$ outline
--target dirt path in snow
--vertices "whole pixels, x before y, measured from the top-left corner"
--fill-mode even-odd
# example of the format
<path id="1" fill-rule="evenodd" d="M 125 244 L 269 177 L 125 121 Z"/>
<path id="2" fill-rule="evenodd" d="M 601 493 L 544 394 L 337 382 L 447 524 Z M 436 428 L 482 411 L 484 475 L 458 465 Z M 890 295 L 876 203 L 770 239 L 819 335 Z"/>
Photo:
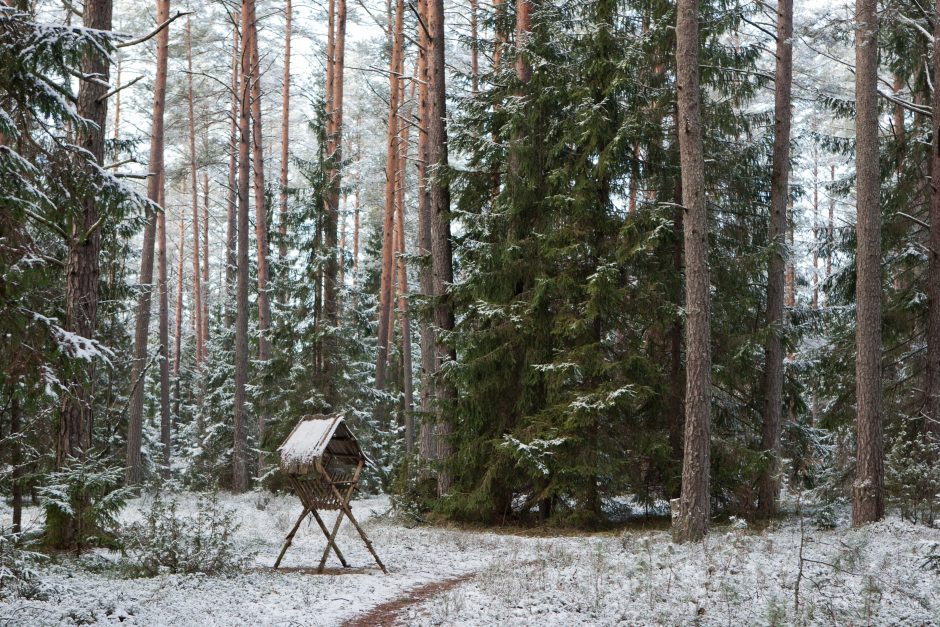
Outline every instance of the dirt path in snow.
<path id="1" fill-rule="evenodd" d="M 343 623 L 343 627 L 393 627 L 403 610 L 409 607 L 423 602 L 433 597 L 443 593 L 475 577 L 477 573 L 470 573 L 464 575 L 430 583 L 409 590 L 401 597 L 381 604 L 364 614 L 359 615 Z"/>

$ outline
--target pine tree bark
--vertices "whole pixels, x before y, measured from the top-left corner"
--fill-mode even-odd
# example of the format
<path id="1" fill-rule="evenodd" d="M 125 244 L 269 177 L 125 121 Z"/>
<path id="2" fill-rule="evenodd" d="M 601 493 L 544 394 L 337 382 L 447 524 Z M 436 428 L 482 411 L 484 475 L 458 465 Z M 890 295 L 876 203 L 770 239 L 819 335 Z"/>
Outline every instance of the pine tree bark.
<path id="1" fill-rule="evenodd" d="M 472 95 L 477 95 L 479 91 L 479 54 L 478 31 L 478 0 L 470 0 L 470 65 L 471 91 Z"/>
<path id="2" fill-rule="evenodd" d="M 285 260 L 287 253 L 287 241 L 288 197 L 287 190 L 289 171 L 289 122 L 290 90 L 291 82 L 290 73 L 292 22 L 292 0 L 286 0 L 285 13 L 285 31 L 284 64 L 282 86 L 281 139 L 280 172 L 279 221 L 279 234 L 280 238 L 278 251 L 280 261 Z M 286 293 L 281 296 L 286 298 Z"/>
<path id="3" fill-rule="evenodd" d="M 929 439 L 932 435 L 935 442 L 940 442 L 940 280 L 936 280 L 940 273 L 940 190 L 935 189 L 931 195 L 929 221 L 928 270 L 927 293 L 928 297 L 927 354 L 925 376 L 924 433 Z M 940 96 L 934 90 L 932 106 L 933 114 L 932 161 L 931 172 L 940 174 Z M 940 45 L 935 45 L 933 51 L 934 77 L 940 66 Z M 935 41 L 940 42 L 940 20 L 935 20 L 934 29 Z M 936 0 L 935 9 L 940 10 L 940 0 Z"/>
<path id="4" fill-rule="evenodd" d="M 429 109 L 428 58 L 430 38 L 420 23 L 417 28 L 419 45 L 418 72 L 419 85 L 418 89 L 417 188 L 418 198 L 417 207 L 418 221 L 417 254 L 421 260 L 419 271 L 419 290 L 423 299 L 429 302 L 433 294 L 433 278 L 431 252 L 431 233 L 430 188 L 428 178 L 428 121 Z M 419 324 L 421 361 L 420 372 L 420 410 L 421 416 L 419 453 L 422 458 L 428 460 L 436 457 L 435 427 L 431 418 L 436 347 L 433 330 L 428 316 L 422 315 Z M 418 0 L 418 10 L 421 22 L 427 25 L 427 0 Z"/>
<path id="5" fill-rule="evenodd" d="M 856 337 L 857 466 L 852 498 L 852 524 L 858 526 L 883 519 L 884 514 L 884 479 L 882 423 L 881 336 L 881 244 L 880 177 L 878 135 L 878 39 L 877 0 L 856 0 L 856 166 L 857 188 L 857 264 L 856 297 L 857 322 Z"/>
<path id="6" fill-rule="evenodd" d="M 237 157 L 239 146 L 240 43 L 238 24 L 233 24 L 233 42 L 232 65 L 230 120 L 230 138 L 228 172 L 227 220 L 226 240 L 225 271 L 227 296 L 231 297 L 235 288 L 237 269 L 236 246 L 237 231 L 238 181 L 238 164 Z M 226 326 L 230 327 L 233 322 L 232 309 L 230 304 L 226 302 Z"/>
<path id="7" fill-rule="evenodd" d="M 402 350 L 402 383 L 405 436 L 405 447 L 408 455 L 413 454 L 415 443 L 413 393 L 411 328 L 408 296 L 409 292 L 407 274 L 405 232 L 405 214 L 408 152 L 410 145 L 409 136 L 410 125 L 407 121 L 401 123 L 396 173 L 397 189 L 395 204 L 395 226 L 396 230 L 399 325 L 401 333 Z M 404 111 L 404 89 L 400 95 L 399 111 Z M 416 83 L 412 82 L 412 100 Z"/>
<path id="8" fill-rule="evenodd" d="M 878 145 L 877 71 L 878 67 L 876 2 L 872 0 L 858 0 L 856 4 L 856 81 L 857 255 L 856 299 L 857 303 L 856 358 L 857 412 L 857 461 L 856 478 L 853 488 L 853 527 L 882 519 L 884 512 L 883 477 L 883 441 L 881 419 L 881 253 L 881 226 L 879 198 L 880 175 Z"/>
<path id="9" fill-rule="evenodd" d="M 199 237 L 199 207 L 197 173 L 197 162 L 193 82 L 191 22 L 187 16 L 186 33 L 188 80 L 187 98 L 188 102 L 189 154 L 193 239 L 193 312 L 196 337 L 196 360 L 197 368 L 201 368 L 205 351 L 203 332 L 204 327 L 202 317 L 203 313 L 202 296 Z"/>
<path id="10" fill-rule="evenodd" d="M 247 52 L 249 27 L 253 10 L 254 0 L 242 0 L 241 11 L 241 32 L 243 33 L 239 101 L 238 209 L 237 214 L 237 255 L 234 394 L 234 437 L 232 490 L 237 493 L 244 492 L 247 487 L 247 393 L 246 389 L 248 374 L 248 308 L 249 210 L 250 174 L 249 148 L 251 130 L 249 122 L 251 58 Z"/>
<path id="11" fill-rule="evenodd" d="M 178 224 L 178 234 L 179 238 L 178 247 L 177 272 L 177 282 L 175 312 L 174 325 L 175 323 L 174 339 L 173 375 L 178 384 L 180 373 L 182 341 L 183 290 L 184 286 L 183 276 L 184 262 L 185 234 L 185 226 L 184 213 L 180 209 Z M 179 387 L 177 384 L 177 392 Z"/>
<path id="12" fill-rule="evenodd" d="M 203 358 L 204 362 L 208 360 L 208 350 L 207 345 L 209 338 L 209 234 L 210 187 L 208 169 L 203 170 L 203 211 L 202 218 L 203 222 L 202 235 L 203 248 L 201 257 L 202 265 L 202 277 L 201 284 L 202 290 Z M 209 148 L 207 138 L 205 145 L 207 152 Z"/>
<path id="13" fill-rule="evenodd" d="M 265 198 L 261 98 L 262 94 L 255 3 L 251 0 L 247 5 L 250 12 L 247 33 L 248 51 L 250 55 L 250 82 L 251 91 L 250 104 L 252 152 L 251 157 L 254 175 L 255 229 L 257 256 L 258 293 L 257 297 L 258 311 L 258 357 L 260 361 L 267 361 L 270 357 L 270 340 L 268 333 L 271 318 L 270 299 L 268 292 L 268 237 Z M 259 414 L 259 421 L 263 421 L 263 416 Z M 263 426 L 259 431 L 263 433 Z"/>
<path id="14" fill-rule="evenodd" d="M 769 258 L 766 315 L 769 331 L 765 346 L 764 401 L 761 447 L 768 459 L 765 467 L 758 478 L 758 514 L 764 517 L 774 516 L 777 511 L 780 433 L 782 421 L 784 366 L 783 334 L 785 329 L 784 307 L 785 239 L 787 231 L 787 209 L 789 192 L 792 62 L 792 35 L 793 7 L 792 0 L 778 0 L 777 7 L 776 67 L 774 80 L 775 92 L 775 119 L 772 163 L 769 238 L 773 250 Z"/>
<path id="15" fill-rule="evenodd" d="M 827 239 L 828 245 L 826 259 L 826 273 L 827 279 L 832 276 L 832 249 L 834 245 L 834 225 L 835 197 L 834 193 L 830 192 L 830 199 L 828 208 Z M 830 185 L 834 187 L 835 177 L 835 165 L 830 165 Z"/>
<path id="16" fill-rule="evenodd" d="M 819 253 L 818 244 L 819 222 L 819 182 L 818 159 L 818 152 L 814 152 L 813 177 L 813 242 L 814 242 L 812 254 L 813 269 L 812 298 L 811 305 L 813 310 L 818 309 L 819 303 Z"/>
<path id="17" fill-rule="evenodd" d="M 683 201 L 685 213 L 684 224 L 684 238 L 686 297 L 686 367 L 685 438 L 679 514 L 673 523 L 673 537 L 677 542 L 698 541 L 707 533 L 709 517 L 710 426 L 711 376 L 707 206 L 705 196 L 704 165 L 699 76 L 699 0 L 678 0 L 677 15 L 677 53 L 678 126 Z"/>
<path id="18" fill-rule="evenodd" d="M 353 241 L 352 259 L 353 265 L 353 284 L 357 284 L 358 274 L 359 244 L 362 177 L 361 132 L 362 123 L 361 116 L 358 116 L 356 122 L 357 127 L 356 142 L 356 147 L 354 160 L 357 165 L 357 172 L 354 193 L 354 208 Z"/>
<path id="19" fill-rule="evenodd" d="M 87 340 L 94 340 L 97 322 L 99 262 L 101 242 L 100 216 L 95 193 L 90 189 L 76 199 L 78 206 L 72 221 L 68 242 L 68 256 L 66 267 L 65 329 Z M 89 177 L 97 176 L 85 159 L 94 160 L 99 166 L 103 165 L 105 139 L 104 134 L 107 118 L 107 95 L 110 70 L 108 57 L 96 49 L 88 49 L 82 58 L 82 75 L 96 77 L 96 81 L 80 80 L 76 114 L 90 122 L 77 130 L 76 143 L 84 152 L 77 167 L 85 169 Z M 57 429 L 55 467 L 62 468 L 73 458 L 83 459 L 91 448 L 94 417 L 94 365 L 92 361 L 83 373 L 79 372 L 69 377 Z M 51 545 L 64 548 L 73 546 L 78 531 L 76 519 L 52 515 L 47 517 L 47 532 Z M 84 28 L 110 31 L 112 22 L 112 0 L 86 0 L 83 13 Z"/>
<path id="20" fill-rule="evenodd" d="M 326 212 L 324 224 L 324 243 L 326 256 L 323 285 L 323 313 L 329 327 L 336 329 L 339 323 L 338 292 L 338 263 L 337 254 L 340 188 L 341 188 L 343 111 L 345 34 L 346 28 L 346 0 L 335 0 L 336 14 L 334 19 L 335 27 L 332 66 L 332 91 L 330 117 L 330 134 L 328 138 L 329 185 L 326 201 Z M 335 331 L 327 334 L 323 356 L 323 369 L 326 386 L 326 398 L 332 407 L 337 401 L 333 377 L 334 363 L 337 357 L 335 353 Z"/>
<path id="21" fill-rule="evenodd" d="M 517 2 L 516 13 L 515 44 L 516 48 L 515 66 L 517 78 L 521 83 L 528 83 L 531 79 L 531 68 L 527 62 L 523 53 L 525 47 L 531 30 L 531 18 L 532 4 L 531 0 L 520 0 Z"/>
<path id="22" fill-rule="evenodd" d="M 375 382 L 376 390 L 384 390 L 389 352 L 388 336 L 391 323 L 392 295 L 393 291 L 394 235 L 395 189 L 398 154 L 398 128 L 399 122 L 398 105 L 400 101 L 401 82 L 399 76 L 404 35 L 403 25 L 404 13 L 404 0 L 397 0 L 394 22 L 394 34 L 390 66 L 390 90 L 387 139 L 385 202 L 383 225 L 382 270 L 380 282 L 378 336 Z"/>
<path id="23" fill-rule="evenodd" d="M 160 474 L 164 479 L 169 478 L 171 450 L 171 430 L 170 391 L 168 349 L 169 344 L 168 323 L 169 308 L 168 303 L 167 276 L 167 252 L 166 219 L 165 211 L 161 211 L 157 216 L 156 233 L 156 249 L 158 273 L 159 308 L 158 335 L 159 339 L 160 417 L 161 443 L 163 450 Z M 161 193 L 161 207 L 165 204 Z"/>
<path id="24" fill-rule="evenodd" d="M 12 468 L 11 479 L 11 491 L 12 523 L 11 530 L 14 535 L 22 532 L 22 507 L 23 485 L 22 481 L 24 473 L 22 454 L 23 442 L 19 441 L 14 444 L 10 460 Z M 18 397 L 15 391 L 11 393 L 10 408 L 10 436 L 19 436 L 22 430 L 21 417 L 21 410 Z"/>
<path id="25" fill-rule="evenodd" d="M 430 173 L 430 198 L 433 292 L 434 301 L 433 318 L 435 326 L 444 336 L 454 329 L 454 314 L 446 292 L 453 281 L 453 261 L 450 225 L 450 190 L 447 178 L 448 161 L 446 115 L 444 12 L 443 0 L 427 0 L 427 20 L 430 37 L 428 64 L 429 93 L 428 108 L 428 162 Z M 456 399 L 456 390 L 452 383 L 438 375 L 446 362 L 455 360 L 456 356 L 452 346 L 437 336 L 435 356 L 435 376 L 439 377 L 435 385 L 438 420 L 437 437 L 438 458 L 446 465 L 438 473 L 438 491 L 441 496 L 447 494 L 452 484 L 452 478 L 446 466 L 453 452 L 450 436 L 452 430 L 449 414 Z"/>
<path id="26" fill-rule="evenodd" d="M 155 239 L 156 235 L 156 212 L 149 216 L 145 225 L 141 256 L 140 282 L 142 290 L 138 298 L 135 327 L 134 358 L 131 375 L 132 388 L 129 411 L 125 481 L 127 485 L 136 485 L 140 482 L 142 470 L 141 457 L 144 392 L 143 371 L 146 366 L 150 323 Z M 169 27 L 165 27 L 156 36 L 156 68 L 154 84 L 153 107 L 147 188 L 148 199 L 155 203 L 159 203 L 164 165 L 164 120 L 167 74 Z M 170 0 L 156 0 L 157 22 L 162 23 L 169 18 Z"/>

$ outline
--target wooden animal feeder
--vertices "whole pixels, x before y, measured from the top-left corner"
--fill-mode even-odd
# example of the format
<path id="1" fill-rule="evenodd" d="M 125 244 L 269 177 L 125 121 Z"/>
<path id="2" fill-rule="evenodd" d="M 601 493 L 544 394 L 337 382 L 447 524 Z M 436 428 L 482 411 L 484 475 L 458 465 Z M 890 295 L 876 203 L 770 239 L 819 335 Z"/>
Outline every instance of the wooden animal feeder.
<path id="1" fill-rule="evenodd" d="M 336 537 L 344 516 L 352 523 L 382 571 L 388 573 L 366 534 L 353 515 L 349 502 L 356 489 L 363 469 L 368 460 L 355 437 L 340 416 L 304 416 L 279 449 L 281 457 L 280 466 L 303 505 L 302 513 L 289 533 L 274 565 L 276 570 L 306 515 L 312 515 L 328 541 L 316 571 L 322 573 L 331 548 L 345 568 L 349 566 L 336 543 Z M 333 529 L 329 531 L 318 510 L 338 510 Z"/>

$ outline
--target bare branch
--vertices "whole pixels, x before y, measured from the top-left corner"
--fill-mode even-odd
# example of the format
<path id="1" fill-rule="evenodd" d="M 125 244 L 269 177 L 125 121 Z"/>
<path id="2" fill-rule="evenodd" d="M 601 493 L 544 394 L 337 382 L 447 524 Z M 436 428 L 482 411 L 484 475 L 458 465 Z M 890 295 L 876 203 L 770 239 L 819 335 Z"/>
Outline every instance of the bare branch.
<path id="1" fill-rule="evenodd" d="M 143 36 L 119 43 L 114 47 L 120 48 L 130 47 L 144 42 L 152 38 L 174 21 L 181 17 L 193 14 L 195 12 L 185 12 L 177 11 L 177 13 L 166 20 L 149 33 Z"/>

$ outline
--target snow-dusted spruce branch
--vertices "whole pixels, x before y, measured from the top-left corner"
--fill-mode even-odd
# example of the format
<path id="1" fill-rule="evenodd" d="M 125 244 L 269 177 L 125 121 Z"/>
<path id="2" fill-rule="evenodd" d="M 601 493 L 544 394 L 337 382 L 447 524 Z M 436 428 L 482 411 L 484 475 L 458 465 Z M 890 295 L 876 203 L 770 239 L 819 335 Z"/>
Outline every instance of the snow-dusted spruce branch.
<path id="1" fill-rule="evenodd" d="M 192 15 L 194 12 L 190 11 L 188 12 L 176 11 L 178 12 L 160 24 L 148 34 L 129 40 L 123 41 L 115 45 L 116 48 L 124 48 L 134 46 L 147 41 L 155 36 L 174 21 L 184 16 Z"/>
<path id="2" fill-rule="evenodd" d="M 915 20 L 908 17 L 902 14 L 897 15 L 898 20 L 913 27 L 922 33 L 928 41 L 932 43 L 934 40 L 934 36 L 919 23 Z"/>
<path id="3" fill-rule="evenodd" d="M 64 239 L 68 239 L 67 233 L 59 226 L 27 208 L 23 208 L 22 211 L 27 217 L 54 231 Z"/>

